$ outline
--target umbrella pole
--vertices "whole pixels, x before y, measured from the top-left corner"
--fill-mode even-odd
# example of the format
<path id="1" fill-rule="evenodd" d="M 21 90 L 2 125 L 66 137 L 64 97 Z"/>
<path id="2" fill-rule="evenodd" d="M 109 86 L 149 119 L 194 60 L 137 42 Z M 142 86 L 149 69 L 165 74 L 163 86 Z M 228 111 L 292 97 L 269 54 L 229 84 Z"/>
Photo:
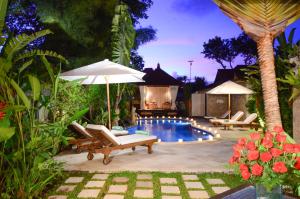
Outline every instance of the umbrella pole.
<path id="1" fill-rule="evenodd" d="M 107 99 L 108 113 L 109 126 L 108 126 L 111 131 L 111 114 L 110 99 L 109 84 L 107 77 L 106 79 L 105 77 L 106 81 L 107 95 Z"/>
<path id="2" fill-rule="evenodd" d="M 228 110 L 230 111 L 229 114 L 229 119 L 231 119 L 231 96 L 232 95 L 228 94 Z"/>

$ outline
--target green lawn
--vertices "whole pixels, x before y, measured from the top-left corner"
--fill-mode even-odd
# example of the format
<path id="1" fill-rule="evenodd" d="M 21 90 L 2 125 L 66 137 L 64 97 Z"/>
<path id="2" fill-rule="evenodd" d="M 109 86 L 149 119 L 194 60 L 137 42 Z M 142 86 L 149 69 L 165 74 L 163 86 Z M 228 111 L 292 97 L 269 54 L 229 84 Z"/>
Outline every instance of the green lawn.
<path id="1" fill-rule="evenodd" d="M 116 173 L 111 173 L 107 178 L 105 183 L 97 197 L 98 198 L 103 198 L 107 192 L 110 185 L 119 184 L 119 185 L 124 184 L 128 185 L 128 188 L 126 192 L 122 194 L 126 199 L 130 199 L 134 198 L 134 191 L 136 188 L 137 174 L 152 174 L 153 190 L 153 198 L 162 198 L 161 186 L 160 182 L 160 178 L 176 178 L 177 182 L 176 186 L 178 186 L 180 190 L 180 194 L 183 199 L 190 199 L 188 192 L 195 189 L 187 189 L 185 185 L 183 180 L 182 175 L 188 175 L 190 174 L 198 176 L 198 180 L 194 180 L 200 182 L 201 182 L 204 187 L 202 190 L 207 192 L 209 196 L 215 195 L 212 186 L 225 186 L 231 188 L 233 188 L 242 184 L 239 177 L 235 175 L 222 173 L 201 173 L 197 174 L 193 173 L 172 173 L 152 172 L 146 173 L 124 172 L 120 172 Z M 73 199 L 78 198 L 77 196 L 84 187 L 85 184 L 92 179 L 92 176 L 96 173 L 78 172 L 66 172 L 64 177 L 54 185 L 52 189 L 47 193 L 47 197 L 53 195 L 63 195 L 68 196 L 68 199 Z M 64 183 L 67 178 L 76 176 L 77 177 L 84 177 L 84 180 L 81 182 L 76 184 L 76 188 L 72 191 L 67 193 L 60 192 L 56 192 L 57 188 Z M 225 184 L 219 185 L 210 185 L 205 179 L 222 179 Z M 126 177 L 130 180 L 125 183 L 119 183 L 113 182 L 113 177 Z M 175 195 L 173 194 L 163 194 L 166 195 Z M 138 188 L 141 189 L 148 189 L 146 188 Z M 163 185 L 168 185 L 167 183 Z"/>

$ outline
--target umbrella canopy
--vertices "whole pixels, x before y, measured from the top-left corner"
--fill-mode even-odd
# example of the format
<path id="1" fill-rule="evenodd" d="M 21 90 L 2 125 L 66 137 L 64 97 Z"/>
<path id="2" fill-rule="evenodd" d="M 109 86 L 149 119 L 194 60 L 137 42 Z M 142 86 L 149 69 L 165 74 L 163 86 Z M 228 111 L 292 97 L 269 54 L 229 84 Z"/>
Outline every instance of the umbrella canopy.
<path id="1" fill-rule="evenodd" d="M 253 94 L 253 91 L 243 86 L 238 84 L 231 81 L 228 81 L 212 89 L 205 93 L 210 94 Z"/>
<path id="2" fill-rule="evenodd" d="M 111 120 L 110 105 L 109 88 L 109 84 L 114 83 L 125 83 L 140 82 L 144 82 L 143 77 L 146 73 L 141 72 L 125 66 L 112 62 L 107 59 L 102 61 L 65 72 L 61 74 L 60 78 L 68 81 L 81 80 L 81 84 L 107 84 L 107 101 L 109 117 L 109 128 L 111 128 Z"/>
<path id="3" fill-rule="evenodd" d="M 228 81 L 212 89 L 205 93 L 208 94 L 222 95 L 227 94 L 228 96 L 228 109 L 231 113 L 231 96 L 233 94 L 246 94 L 244 95 L 251 94 L 255 93 L 251 90 L 243 86 L 238 84 L 231 81 Z M 230 117 L 230 115 L 232 114 L 229 114 L 229 119 Z"/>

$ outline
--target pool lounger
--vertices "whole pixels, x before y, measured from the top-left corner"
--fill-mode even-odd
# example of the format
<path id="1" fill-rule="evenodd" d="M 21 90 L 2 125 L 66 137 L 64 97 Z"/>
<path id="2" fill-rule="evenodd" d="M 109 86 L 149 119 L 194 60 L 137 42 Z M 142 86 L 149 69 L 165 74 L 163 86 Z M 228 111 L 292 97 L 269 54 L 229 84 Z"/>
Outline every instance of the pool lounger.
<path id="1" fill-rule="evenodd" d="M 229 109 L 228 111 L 227 111 L 222 115 L 218 118 L 217 117 L 209 116 L 204 116 L 205 119 L 226 119 L 228 116 L 229 118 L 229 116 L 231 112 Z"/>
<path id="2" fill-rule="evenodd" d="M 150 136 L 137 134 L 121 136 L 117 137 L 110 131 L 104 126 L 95 128 L 92 126 L 86 127 L 92 135 L 97 138 L 98 138 L 99 142 L 90 144 L 88 148 L 88 154 L 87 156 L 88 160 L 92 160 L 94 156 L 93 154 L 96 153 L 100 153 L 104 154 L 103 163 L 103 164 L 107 165 L 111 162 L 111 158 L 109 158 L 110 153 L 115 150 L 121 150 L 130 148 L 134 151 L 136 146 L 144 146 L 148 148 L 148 153 L 151 154 L 152 152 L 152 145 L 159 140 L 157 138 L 156 136 Z"/>
<path id="3" fill-rule="evenodd" d="M 211 123 L 216 126 L 216 125 L 220 125 L 221 122 L 234 122 L 239 120 L 244 114 L 244 112 L 243 111 L 239 111 L 233 116 L 232 117 L 232 118 L 228 120 L 229 119 L 211 119 L 209 120 L 210 122 Z"/>
<path id="4" fill-rule="evenodd" d="M 227 121 L 229 122 L 225 121 L 220 122 L 220 125 L 224 126 L 225 129 L 230 127 L 231 126 L 248 127 L 252 128 L 252 123 L 256 120 L 257 116 L 257 114 L 255 113 L 250 114 L 244 121 L 231 121 L 233 122 Z"/>

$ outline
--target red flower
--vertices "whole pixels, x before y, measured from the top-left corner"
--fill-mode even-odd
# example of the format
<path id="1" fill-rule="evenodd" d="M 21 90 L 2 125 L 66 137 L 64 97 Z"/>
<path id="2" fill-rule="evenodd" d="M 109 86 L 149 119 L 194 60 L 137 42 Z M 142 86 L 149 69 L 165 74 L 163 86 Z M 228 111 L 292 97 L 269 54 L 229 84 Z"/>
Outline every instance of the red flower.
<path id="1" fill-rule="evenodd" d="M 259 152 L 256 150 L 252 150 L 254 151 L 249 151 L 247 157 L 249 161 L 253 160 L 257 160 L 259 156 Z"/>
<path id="2" fill-rule="evenodd" d="M 241 138 L 238 140 L 238 144 L 242 146 L 244 146 L 246 143 L 247 139 L 245 138 Z"/>
<path id="3" fill-rule="evenodd" d="M 265 139 L 272 140 L 274 136 L 272 133 L 267 131 L 265 134 Z"/>
<path id="4" fill-rule="evenodd" d="M 239 167 L 241 172 L 245 170 L 248 171 L 249 171 L 249 169 L 247 165 L 245 164 L 241 164 L 240 167 Z"/>
<path id="5" fill-rule="evenodd" d="M 251 176 L 250 172 L 247 170 L 243 170 L 241 173 L 242 177 L 244 180 L 248 180 Z"/>
<path id="6" fill-rule="evenodd" d="M 231 164 L 231 165 L 235 163 L 236 161 L 236 159 L 233 155 L 229 160 L 229 164 Z"/>
<path id="7" fill-rule="evenodd" d="M 4 112 L 0 112 L 0 120 L 2 120 L 5 116 L 6 114 Z"/>
<path id="8" fill-rule="evenodd" d="M 241 151 L 243 148 L 241 145 L 237 144 L 236 143 L 233 147 L 233 150 L 236 151 Z"/>
<path id="9" fill-rule="evenodd" d="M 282 150 L 275 148 L 271 148 L 270 151 L 273 157 L 278 157 L 284 152 Z"/>
<path id="10" fill-rule="evenodd" d="M 287 171 L 287 167 L 286 167 L 284 162 L 275 162 L 272 169 L 275 173 L 286 173 Z"/>
<path id="11" fill-rule="evenodd" d="M 269 162 L 272 158 L 272 156 L 270 152 L 264 152 L 260 154 L 260 160 L 263 162 Z"/>
<path id="12" fill-rule="evenodd" d="M 254 164 L 251 169 L 252 170 L 252 174 L 256 176 L 261 176 L 263 171 L 263 167 L 262 166 L 258 164 Z"/>
<path id="13" fill-rule="evenodd" d="M 299 156 L 296 160 L 296 162 L 294 166 L 297 170 L 300 170 L 300 158 Z"/>
<path id="14" fill-rule="evenodd" d="M 287 153 L 294 153 L 294 145 L 292 144 L 284 144 L 283 147 L 283 151 Z"/>
<path id="15" fill-rule="evenodd" d="M 277 134 L 276 137 L 276 141 L 282 143 L 286 141 L 286 138 L 287 136 L 283 134 Z"/>
<path id="16" fill-rule="evenodd" d="M 256 148 L 255 143 L 250 141 L 251 142 L 248 142 L 246 146 L 248 150 L 255 150 Z"/>
<path id="17" fill-rule="evenodd" d="M 261 134 L 259 133 L 251 133 L 250 136 L 251 139 L 254 140 L 259 140 L 261 136 Z"/>
<path id="18" fill-rule="evenodd" d="M 235 158 L 239 158 L 241 155 L 242 154 L 238 151 L 234 151 L 233 155 Z"/>
<path id="19" fill-rule="evenodd" d="M 300 153 L 300 144 L 295 144 L 294 147 L 294 152 L 296 153 Z"/>
<path id="20" fill-rule="evenodd" d="M 273 147 L 273 143 L 272 140 L 269 139 L 265 137 L 264 139 L 263 137 L 262 144 L 263 146 L 268 149 L 269 148 Z"/>
<path id="21" fill-rule="evenodd" d="M 275 126 L 273 130 L 277 133 L 281 133 L 285 131 L 284 130 L 281 126 Z"/>

